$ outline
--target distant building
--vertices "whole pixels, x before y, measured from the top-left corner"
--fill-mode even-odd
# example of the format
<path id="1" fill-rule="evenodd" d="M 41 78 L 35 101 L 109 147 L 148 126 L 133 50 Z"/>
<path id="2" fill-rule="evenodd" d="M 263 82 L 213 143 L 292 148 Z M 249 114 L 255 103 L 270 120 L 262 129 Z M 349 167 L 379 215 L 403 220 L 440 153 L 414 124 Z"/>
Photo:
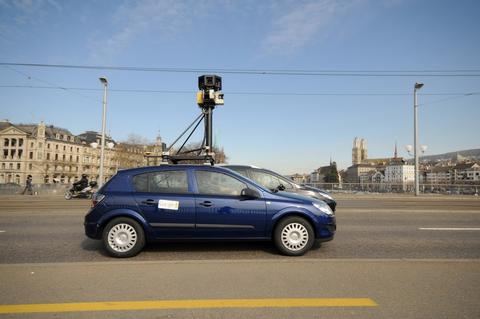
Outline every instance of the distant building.
<path id="1" fill-rule="evenodd" d="M 457 164 L 457 165 L 453 167 L 453 174 L 455 182 L 459 183 L 464 182 L 468 183 L 471 182 L 476 182 L 480 181 L 480 165 L 476 163 L 472 162 L 470 163 L 465 163 Z"/>
<path id="2" fill-rule="evenodd" d="M 337 170 L 336 162 L 332 162 L 327 166 L 323 166 L 315 170 L 310 174 L 309 178 L 309 182 L 312 183 L 337 183 L 341 182 L 341 177 L 338 171 Z"/>
<path id="3" fill-rule="evenodd" d="M 355 138 L 353 142 L 352 155 L 352 165 L 364 163 L 363 162 L 368 158 L 368 151 L 366 141 L 365 139 L 360 139 L 356 137 Z"/>
<path id="4" fill-rule="evenodd" d="M 298 173 L 291 175 L 290 177 L 294 182 L 299 184 L 308 183 L 309 181 L 309 175 L 307 174 L 296 174 Z"/>
<path id="5" fill-rule="evenodd" d="M 373 172 L 382 168 L 384 167 L 372 164 L 354 164 L 346 169 L 346 182 L 351 183 L 358 183 L 365 179 L 365 175 L 366 176 L 371 172 Z"/>
<path id="6" fill-rule="evenodd" d="M 402 157 L 398 157 L 397 149 L 397 145 L 395 145 L 394 157 L 390 161 L 390 162 L 385 168 L 385 177 L 384 182 L 387 183 L 392 184 L 392 188 L 398 188 L 405 191 L 409 188 L 406 186 L 412 186 L 415 180 L 415 172 L 414 165 L 408 165 Z"/>
<path id="7" fill-rule="evenodd" d="M 46 125 L 42 122 L 38 124 L 13 124 L 7 121 L 0 121 L 0 183 L 11 183 L 24 184 L 28 175 L 32 175 L 33 184 L 66 183 L 71 183 L 80 178 L 82 174 L 87 174 L 89 180 L 98 180 L 99 176 L 101 135 L 97 132 L 89 131 L 79 135 L 74 135 L 68 130 L 50 125 Z M 139 146 L 131 147 L 121 144 L 116 144 L 111 138 L 107 137 L 104 158 L 104 177 L 105 181 L 112 177 L 119 168 L 137 167 L 147 165 L 143 152 L 149 149 L 160 154 L 162 146 Z"/>

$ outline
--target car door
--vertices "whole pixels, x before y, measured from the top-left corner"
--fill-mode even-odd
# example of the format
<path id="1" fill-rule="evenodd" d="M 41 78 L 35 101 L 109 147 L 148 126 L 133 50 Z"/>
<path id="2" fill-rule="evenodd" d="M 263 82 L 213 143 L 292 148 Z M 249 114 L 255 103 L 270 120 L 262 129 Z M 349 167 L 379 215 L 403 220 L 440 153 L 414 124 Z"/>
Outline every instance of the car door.
<path id="1" fill-rule="evenodd" d="M 266 216 L 266 206 L 264 198 L 248 198 L 240 196 L 242 189 L 247 188 L 247 184 L 233 176 L 228 174 L 216 171 L 202 170 L 195 170 L 195 176 L 197 191 L 195 200 L 196 210 L 196 231 L 197 237 L 204 238 L 264 238 L 265 234 Z"/>
<path id="2" fill-rule="evenodd" d="M 135 190 L 134 196 L 139 208 L 149 224 L 153 229 L 157 238 L 167 239 L 190 238 L 194 237 L 195 225 L 195 201 L 193 193 L 189 191 L 187 170 L 161 170 L 140 174 L 133 177 L 133 183 Z"/>

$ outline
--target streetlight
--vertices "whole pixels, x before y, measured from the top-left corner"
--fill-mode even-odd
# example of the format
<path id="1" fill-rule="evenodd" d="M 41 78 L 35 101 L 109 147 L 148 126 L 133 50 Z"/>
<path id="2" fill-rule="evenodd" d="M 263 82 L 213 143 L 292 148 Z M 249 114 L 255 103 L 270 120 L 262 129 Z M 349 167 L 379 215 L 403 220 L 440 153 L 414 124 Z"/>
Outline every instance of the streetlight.
<path id="1" fill-rule="evenodd" d="M 99 79 L 101 83 L 102 83 L 104 87 L 103 106 L 102 127 L 101 145 L 100 164 L 99 179 L 99 183 L 98 181 L 99 189 L 101 186 L 102 188 L 104 176 L 103 178 L 104 162 L 104 157 L 105 141 L 106 119 L 107 96 L 107 90 L 108 82 L 106 78 L 104 77 L 100 77 Z"/>
<path id="2" fill-rule="evenodd" d="M 417 90 L 421 89 L 424 85 L 423 83 L 419 83 L 417 82 L 414 86 L 414 155 L 415 161 L 414 165 L 415 175 L 415 196 L 419 196 L 419 167 L 418 136 L 418 128 L 417 111 L 418 107 L 417 100 Z"/>

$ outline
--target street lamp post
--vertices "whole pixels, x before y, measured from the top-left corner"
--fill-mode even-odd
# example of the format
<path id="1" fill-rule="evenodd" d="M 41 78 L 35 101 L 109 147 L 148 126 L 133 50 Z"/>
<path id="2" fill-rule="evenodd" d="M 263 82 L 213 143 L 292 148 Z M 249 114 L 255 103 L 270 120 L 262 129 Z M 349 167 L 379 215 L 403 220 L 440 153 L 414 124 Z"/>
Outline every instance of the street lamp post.
<path id="1" fill-rule="evenodd" d="M 98 181 L 99 188 L 102 187 L 104 180 L 104 161 L 105 141 L 106 119 L 107 97 L 107 90 L 108 82 L 106 78 L 104 77 L 100 77 L 99 79 L 101 83 L 102 83 L 104 87 L 103 106 L 102 124 L 101 145 L 100 164 L 99 179 L 99 183 Z"/>
<path id="2" fill-rule="evenodd" d="M 417 111 L 418 107 L 417 98 L 417 91 L 423 87 L 425 85 L 422 83 L 415 83 L 414 88 L 414 159 L 415 181 L 415 196 L 419 196 L 419 163 L 418 140 L 418 126 Z"/>

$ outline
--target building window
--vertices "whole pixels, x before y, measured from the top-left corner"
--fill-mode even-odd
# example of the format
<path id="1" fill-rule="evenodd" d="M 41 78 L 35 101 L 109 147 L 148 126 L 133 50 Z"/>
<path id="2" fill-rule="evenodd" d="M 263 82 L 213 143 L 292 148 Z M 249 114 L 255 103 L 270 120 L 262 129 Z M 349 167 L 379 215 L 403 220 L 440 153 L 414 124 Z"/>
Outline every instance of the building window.
<path id="1" fill-rule="evenodd" d="M 58 161 L 58 154 L 55 154 L 55 161 Z"/>
<path id="2" fill-rule="evenodd" d="M 47 144 L 47 149 L 50 149 L 50 143 Z"/>
<path id="3" fill-rule="evenodd" d="M 8 149 L 4 149 L 4 158 L 7 158 L 8 156 Z"/>
<path id="4" fill-rule="evenodd" d="M 29 170 L 32 170 L 33 166 L 30 162 L 28 168 L 29 166 Z"/>
<path id="5" fill-rule="evenodd" d="M 63 162 L 64 160 L 65 162 L 66 157 L 64 154 L 62 157 Z"/>
<path id="6" fill-rule="evenodd" d="M 73 152 L 73 147 L 70 147 L 70 152 Z"/>
<path id="7" fill-rule="evenodd" d="M 79 148 L 77 146 L 76 150 L 78 154 L 79 151 Z"/>
<path id="8" fill-rule="evenodd" d="M 13 169 L 13 163 L 9 163 L 9 169 Z"/>
<path id="9" fill-rule="evenodd" d="M 72 160 L 73 162 L 73 158 L 71 154 L 69 158 L 71 162 Z"/>
<path id="10" fill-rule="evenodd" d="M 79 160 L 79 156 L 76 156 L 76 161 L 78 164 Z"/>
<path id="11" fill-rule="evenodd" d="M 34 142 L 31 142 L 30 147 L 33 148 L 34 146 Z"/>
<path id="12" fill-rule="evenodd" d="M 50 160 L 50 153 L 47 153 L 46 158 L 48 160 Z"/>
<path id="13" fill-rule="evenodd" d="M 17 163 L 17 170 L 20 170 L 21 168 L 21 164 L 19 163 Z"/>
<path id="14" fill-rule="evenodd" d="M 66 151 L 66 146 L 63 146 L 63 150 Z"/>
<path id="15" fill-rule="evenodd" d="M 29 155 L 29 159 L 33 159 L 33 152 L 30 152 Z"/>
<path id="16" fill-rule="evenodd" d="M 10 151 L 12 159 L 13 158 L 14 158 L 16 154 L 16 150 L 15 149 L 11 149 Z"/>
<path id="17" fill-rule="evenodd" d="M 56 150 L 60 149 L 59 148 L 59 145 L 58 144 L 54 145 L 56 146 Z"/>
<path id="18" fill-rule="evenodd" d="M 16 141 L 18 141 L 14 138 L 12 138 L 11 141 L 11 146 L 14 147 L 16 146 Z"/>
<path id="19" fill-rule="evenodd" d="M 23 154 L 23 149 L 19 149 L 18 152 L 18 157 L 21 158 Z"/>
<path id="20" fill-rule="evenodd" d="M 4 146 L 9 146 L 9 140 L 10 139 L 6 138 L 4 140 Z"/>
<path id="21" fill-rule="evenodd" d="M 23 140 L 24 142 L 23 138 L 20 138 L 19 141 L 19 147 L 22 147 L 23 145 Z"/>

